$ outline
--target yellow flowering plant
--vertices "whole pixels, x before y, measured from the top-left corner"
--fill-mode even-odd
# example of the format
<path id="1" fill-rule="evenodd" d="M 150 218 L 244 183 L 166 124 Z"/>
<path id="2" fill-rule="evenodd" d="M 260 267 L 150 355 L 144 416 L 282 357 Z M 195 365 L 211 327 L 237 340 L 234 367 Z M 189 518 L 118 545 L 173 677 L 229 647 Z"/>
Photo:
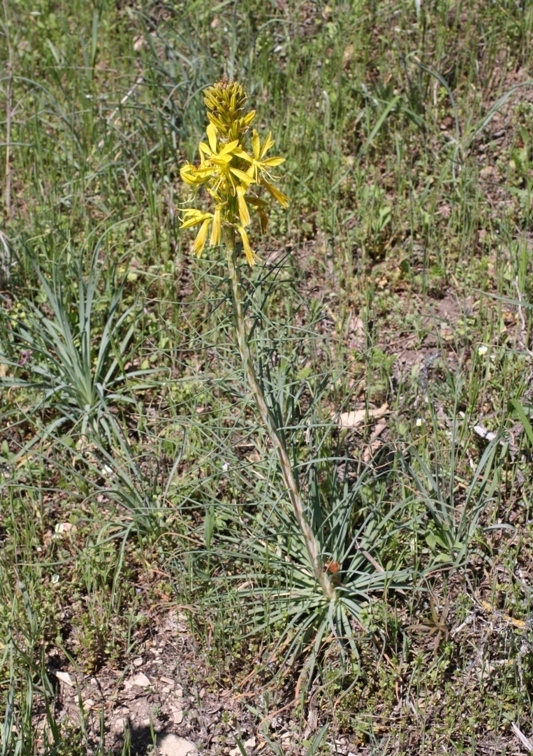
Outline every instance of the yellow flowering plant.
<path id="1" fill-rule="evenodd" d="M 267 222 L 268 195 L 285 207 L 289 200 L 276 185 L 277 180 L 270 172 L 284 161 L 281 156 L 269 156 L 274 143 L 270 132 L 263 140 L 252 126 L 256 112 L 245 110 L 246 95 L 241 85 L 223 80 L 205 91 L 205 101 L 208 112 L 207 140 L 199 143 L 199 164 L 188 163 L 181 168 L 182 180 L 196 192 L 203 187 L 213 203 L 209 210 L 188 207 L 183 212 L 182 228 L 199 227 L 192 249 L 199 256 L 206 246 L 224 245 L 233 306 L 235 336 L 249 388 L 277 459 L 290 508 L 279 505 L 275 517 L 282 532 L 292 534 L 283 548 L 278 540 L 270 545 L 261 538 L 255 539 L 250 554 L 277 566 L 282 574 L 290 573 L 287 586 L 273 595 L 270 579 L 261 585 L 261 574 L 257 572 L 250 588 L 242 587 L 241 596 L 264 597 L 264 605 L 268 607 L 268 618 L 262 617 L 256 629 L 262 631 L 265 622 L 286 622 L 273 654 L 285 647 L 285 661 L 304 648 L 309 655 L 303 668 L 311 681 L 316 660 L 333 632 L 343 653 L 347 650 L 356 658 L 357 648 L 353 632 L 356 627 L 366 627 L 364 607 L 372 594 L 401 584 L 408 577 L 406 571 L 382 568 L 371 552 L 386 541 L 389 515 L 383 520 L 383 528 L 376 521 L 373 507 L 361 520 L 361 512 L 353 516 L 360 505 L 360 490 L 365 480 L 364 473 L 348 492 L 345 483 L 333 476 L 323 508 L 319 489 L 310 485 L 304 499 L 288 445 L 285 425 L 280 405 L 273 396 L 268 403 L 263 389 L 269 384 L 256 373 L 249 335 L 241 273 L 248 266 L 239 264 L 238 257 L 242 248 L 251 267 L 257 261 L 247 232 L 255 212 L 264 230 Z M 355 522 L 359 523 L 354 533 L 350 525 Z M 315 641 L 310 641 L 311 628 L 315 633 Z"/>
<path id="2" fill-rule="evenodd" d="M 199 145 L 199 165 L 187 163 L 181 168 L 181 176 L 184 182 L 195 189 L 204 187 L 214 203 L 213 211 L 191 208 L 184 209 L 181 228 L 199 227 L 192 249 L 197 256 L 201 255 L 209 238 L 209 246 L 216 246 L 225 241 L 229 276 L 231 282 L 236 339 L 243 363 L 247 381 L 279 462 L 288 497 L 299 528 L 311 570 L 328 604 L 337 599 L 336 588 L 322 556 L 319 542 L 307 518 L 297 479 L 293 469 L 283 433 L 265 399 L 261 383 L 257 375 L 249 346 L 239 269 L 236 259 L 238 237 L 250 266 L 254 265 L 257 257 L 251 246 L 247 229 L 251 222 L 250 208 L 257 213 L 262 229 L 267 227 L 267 201 L 257 193 L 263 188 L 283 207 L 288 207 L 289 199 L 275 184 L 276 180 L 270 171 L 285 162 L 283 157 L 267 155 L 275 143 L 270 132 L 263 141 L 255 129 L 250 130 L 255 117 L 255 111 L 245 112 L 247 95 L 239 83 L 223 80 L 206 90 L 204 98 L 209 123 L 206 129 L 207 142 L 201 141 Z"/>
<path id="3" fill-rule="evenodd" d="M 249 265 L 255 264 L 256 256 L 251 246 L 247 229 L 251 222 L 250 208 L 257 212 L 263 232 L 267 226 L 266 201 L 257 194 L 262 186 L 282 207 L 288 207 L 289 198 L 275 186 L 276 179 L 270 171 L 284 162 L 284 157 L 266 155 L 275 144 L 270 132 L 262 142 L 256 129 L 250 130 L 256 115 L 254 111 L 245 112 L 247 95 L 239 83 L 223 80 L 206 90 L 204 98 L 209 123 L 206 129 L 207 142 L 201 141 L 199 145 L 200 165 L 188 163 L 181 168 L 181 177 L 184 182 L 194 188 L 204 187 L 214 203 L 214 213 L 190 207 L 184 210 L 181 229 L 200 226 L 193 245 L 193 252 L 198 256 L 202 254 L 209 235 L 209 246 L 218 246 L 224 238 L 228 245 L 233 248 L 238 233 Z"/>

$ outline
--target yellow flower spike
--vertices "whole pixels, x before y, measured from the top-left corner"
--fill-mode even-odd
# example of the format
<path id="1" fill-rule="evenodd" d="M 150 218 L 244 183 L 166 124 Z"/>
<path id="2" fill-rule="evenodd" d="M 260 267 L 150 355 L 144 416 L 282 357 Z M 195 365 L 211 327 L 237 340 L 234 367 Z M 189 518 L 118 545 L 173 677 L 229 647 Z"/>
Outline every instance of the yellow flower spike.
<path id="1" fill-rule="evenodd" d="M 226 230 L 229 245 L 239 233 L 248 263 L 252 266 L 256 258 L 251 246 L 246 228 L 251 225 L 251 207 L 257 213 L 262 231 L 267 227 L 267 202 L 257 194 L 262 186 L 278 202 L 286 208 L 290 200 L 275 186 L 276 180 L 269 172 L 285 160 L 279 156 L 267 157 L 275 142 L 270 131 L 262 142 L 257 130 L 249 131 L 255 117 L 255 111 L 245 111 L 247 96 L 242 86 L 235 82 L 223 80 L 205 90 L 204 101 L 208 110 L 207 114 L 206 139 L 199 143 L 200 165 L 185 164 L 180 171 L 182 180 L 197 191 L 202 185 L 214 202 L 214 214 L 189 208 L 184 212 L 181 228 L 199 227 L 193 246 L 194 253 L 200 256 L 209 238 L 209 246 L 219 246 Z"/>
<path id="2" fill-rule="evenodd" d="M 256 257 L 250 245 L 249 238 L 245 229 L 243 226 L 238 226 L 237 229 L 241 237 L 243 247 L 248 263 L 252 267 L 255 263 Z"/>
<path id="3" fill-rule="evenodd" d="M 287 206 L 289 199 L 264 177 L 272 178 L 267 171 L 284 161 L 281 157 L 265 158 L 266 152 L 274 145 L 270 132 L 262 145 L 258 134 L 254 132 L 251 142 L 251 155 L 246 151 L 249 127 L 254 117 L 254 113 L 245 113 L 246 94 L 239 84 L 222 80 L 205 91 L 204 100 L 208 109 L 207 144 L 200 142 L 200 169 L 185 165 L 182 174 L 183 181 L 192 185 L 204 184 L 208 193 L 215 201 L 214 215 L 190 208 L 185 211 L 181 227 L 185 228 L 200 225 L 193 247 L 194 254 L 200 255 L 204 249 L 210 224 L 212 224 L 210 243 L 216 246 L 225 230 L 227 241 L 227 262 L 228 278 L 231 285 L 237 346 L 240 352 L 249 388 L 255 397 L 258 411 L 276 453 L 283 479 L 317 584 L 321 587 L 327 606 L 337 606 L 338 595 L 336 585 L 328 576 L 327 566 L 321 557 L 321 546 L 308 519 L 297 481 L 292 471 L 292 463 L 278 419 L 269 408 L 256 371 L 250 348 L 240 271 L 235 259 L 235 236 L 239 234 L 248 264 L 253 267 L 256 259 L 245 227 L 251 222 L 245 196 L 252 185 L 264 187 L 282 206 Z M 247 195 L 247 201 L 259 212 L 262 228 L 266 226 L 265 201 L 259 197 Z"/>

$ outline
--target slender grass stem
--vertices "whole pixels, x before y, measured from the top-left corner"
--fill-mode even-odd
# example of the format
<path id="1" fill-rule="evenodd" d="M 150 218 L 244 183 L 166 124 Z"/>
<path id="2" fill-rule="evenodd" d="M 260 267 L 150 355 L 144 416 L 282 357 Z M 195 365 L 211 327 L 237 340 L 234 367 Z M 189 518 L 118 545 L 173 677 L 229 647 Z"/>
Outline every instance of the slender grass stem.
<path id="1" fill-rule="evenodd" d="M 280 465 L 285 486 L 307 550 L 314 574 L 326 598 L 333 601 L 336 597 L 336 591 L 325 569 L 317 539 L 305 516 L 304 507 L 298 486 L 283 437 L 279 430 L 275 419 L 266 402 L 265 397 L 256 373 L 248 342 L 248 337 L 242 303 L 242 287 L 239 272 L 235 260 L 235 238 L 233 232 L 229 232 L 227 240 L 227 261 L 232 290 L 236 337 L 249 387 L 254 397 L 262 422 L 266 428 Z"/>
<path id="2" fill-rule="evenodd" d="M 11 133 L 13 102 L 13 49 L 11 44 L 9 24 L 8 4 L 7 0 L 3 0 L 3 5 L 5 24 L 5 31 L 6 43 L 8 54 L 8 59 L 6 68 L 7 72 L 6 101 L 6 141 L 5 174 L 5 187 L 4 210 L 5 218 L 6 222 L 10 220 L 11 214 L 11 186 L 12 182 L 11 163 Z"/>

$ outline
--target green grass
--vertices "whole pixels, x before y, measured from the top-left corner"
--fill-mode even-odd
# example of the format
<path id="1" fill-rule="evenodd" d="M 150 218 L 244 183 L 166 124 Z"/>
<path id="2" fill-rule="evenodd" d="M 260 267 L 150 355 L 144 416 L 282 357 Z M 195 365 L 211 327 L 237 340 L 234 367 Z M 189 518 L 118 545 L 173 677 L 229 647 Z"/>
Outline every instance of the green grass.
<path id="1" fill-rule="evenodd" d="M 333 740 L 345 737 L 353 754 L 513 753 L 513 723 L 530 736 L 532 659 L 530 630 L 532 394 L 531 390 L 533 94 L 533 10 L 528 3 L 462 1 L 230 3 L 4 0 L 1 15 L 0 182 L 4 222 L 0 246 L 0 755 L 107 753 L 104 739 L 87 725 L 61 721 L 49 659 L 88 673 L 129 664 L 151 621 L 150 607 L 161 600 L 186 610 L 198 655 L 211 667 L 211 688 L 268 689 L 249 713 L 271 753 L 333 753 Z M 229 288 L 222 253 L 192 259 L 188 232 L 179 232 L 179 210 L 190 194 L 179 178 L 179 165 L 194 156 L 205 127 L 202 89 L 225 74 L 245 84 L 261 131 L 273 131 L 290 209 L 272 211 L 268 235 L 256 245 L 265 263 L 244 274 L 253 352 L 272 408 L 278 411 L 325 558 L 340 563 L 340 578 L 358 585 L 355 611 L 331 617 L 320 603 L 288 508 L 280 474 L 246 387 L 233 337 Z M 340 431 L 337 413 L 386 403 L 385 427 L 374 437 L 377 421 Z M 267 716 L 291 703 L 295 739 L 281 741 Z M 318 707 L 317 735 L 305 731 L 310 709 Z M 36 716 L 47 722 L 43 738 L 35 728 Z M 137 752 L 125 739 L 123 755 Z"/>

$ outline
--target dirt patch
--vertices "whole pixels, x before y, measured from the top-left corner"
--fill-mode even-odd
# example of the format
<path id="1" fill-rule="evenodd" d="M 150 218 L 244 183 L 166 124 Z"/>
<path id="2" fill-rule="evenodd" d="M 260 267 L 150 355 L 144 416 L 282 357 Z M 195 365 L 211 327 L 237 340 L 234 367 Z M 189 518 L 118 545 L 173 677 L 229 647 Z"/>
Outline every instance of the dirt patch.
<path id="1" fill-rule="evenodd" d="M 59 689 L 58 704 L 60 719 L 80 723 L 80 700 L 87 719 L 89 738 L 95 742 L 99 739 L 102 716 L 105 722 L 105 747 L 116 754 L 121 752 L 125 737 L 131 737 L 133 752 L 141 756 L 150 752 L 155 739 L 159 742 L 164 736 L 172 735 L 192 743 L 208 754 L 229 753 L 235 746 L 235 730 L 233 723 L 239 720 L 239 732 L 251 735 L 252 725 L 232 691 L 219 689 L 214 692 L 201 684 L 208 676 L 207 671 L 198 657 L 194 642 L 188 631 L 186 618 L 177 612 L 154 618 L 154 631 L 151 638 L 140 647 L 136 657 L 122 671 L 105 667 L 96 674 L 87 675 L 73 669 L 57 670 L 50 668 L 51 675 L 57 679 Z"/>

